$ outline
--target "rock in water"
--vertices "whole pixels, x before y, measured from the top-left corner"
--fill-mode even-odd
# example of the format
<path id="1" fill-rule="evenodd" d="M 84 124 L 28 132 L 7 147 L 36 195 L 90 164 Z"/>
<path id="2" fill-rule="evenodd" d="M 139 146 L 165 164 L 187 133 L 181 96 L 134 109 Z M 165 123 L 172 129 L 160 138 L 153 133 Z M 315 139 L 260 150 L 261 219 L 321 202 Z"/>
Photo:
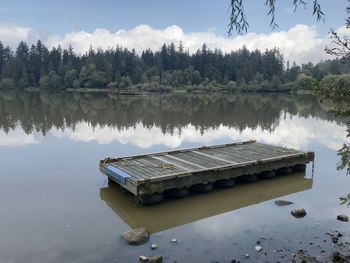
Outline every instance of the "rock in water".
<path id="1" fill-rule="evenodd" d="M 162 263 L 162 256 L 158 255 L 154 255 L 156 256 L 151 257 L 148 262 L 151 263 Z"/>
<path id="2" fill-rule="evenodd" d="M 163 256 L 157 255 L 150 257 L 145 256 L 141 255 L 140 257 L 139 255 L 139 262 L 144 263 L 162 263 L 162 257 Z"/>
<path id="3" fill-rule="evenodd" d="M 306 212 L 304 208 L 295 208 L 297 209 L 293 209 L 291 212 L 292 215 L 297 218 L 301 218 L 305 216 L 306 214 Z"/>
<path id="4" fill-rule="evenodd" d="M 349 217 L 348 216 L 343 214 L 344 215 L 338 215 L 337 218 L 338 220 L 344 222 L 348 222 L 349 221 Z"/>
<path id="5" fill-rule="evenodd" d="M 151 249 L 153 249 L 153 250 L 158 248 L 158 245 L 156 243 L 152 243 L 151 245 Z"/>
<path id="6" fill-rule="evenodd" d="M 149 262 L 150 259 L 147 257 L 143 255 L 139 256 L 139 262 L 144 263 Z"/>
<path id="7" fill-rule="evenodd" d="M 275 203 L 277 206 L 285 206 L 293 204 L 293 202 L 282 200 L 276 200 Z"/>
<path id="8" fill-rule="evenodd" d="M 261 246 L 257 245 L 256 247 L 255 245 L 255 249 L 258 253 L 259 252 L 263 249 Z"/>
<path id="9" fill-rule="evenodd" d="M 122 238 L 130 245 L 141 245 L 145 243 L 149 240 L 149 235 L 145 228 L 138 228 L 131 230 L 127 231 L 122 234 Z"/>

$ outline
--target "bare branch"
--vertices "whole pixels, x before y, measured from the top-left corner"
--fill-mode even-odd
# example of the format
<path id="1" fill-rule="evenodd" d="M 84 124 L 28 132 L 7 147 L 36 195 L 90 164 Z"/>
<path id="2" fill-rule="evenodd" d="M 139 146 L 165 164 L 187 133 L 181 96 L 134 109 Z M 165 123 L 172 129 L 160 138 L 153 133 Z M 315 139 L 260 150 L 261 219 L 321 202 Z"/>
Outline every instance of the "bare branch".
<path id="1" fill-rule="evenodd" d="M 331 33 L 331 42 L 334 46 L 330 48 L 328 47 L 325 48 L 326 53 L 332 55 L 340 57 L 344 61 L 342 62 L 346 62 L 350 61 L 350 41 L 349 37 L 345 36 L 339 36 L 339 35 L 336 31 L 332 30 Z"/>

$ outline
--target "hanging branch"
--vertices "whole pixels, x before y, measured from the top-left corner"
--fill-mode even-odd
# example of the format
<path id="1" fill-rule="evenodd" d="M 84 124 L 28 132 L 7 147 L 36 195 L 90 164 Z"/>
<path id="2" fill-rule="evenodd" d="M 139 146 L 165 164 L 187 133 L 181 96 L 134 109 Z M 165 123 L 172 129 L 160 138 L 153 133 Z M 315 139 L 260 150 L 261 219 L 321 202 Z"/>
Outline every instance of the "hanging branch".
<path id="1" fill-rule="evenodd" d="M 350 18 L 349 16 L 346 20 L 346 24 L 347 28 L 350 28 Z M 350 0 L 348 0 L 349 4 L 349 5 L 346 10 L 347 10 L 347 13 L 350 14 Z"/>
<path id="2" fill-rule="evenodd" d="M 247 28 L 250 26 L 246 20 L 246 16 L 245 16 L 243 4 L 242 5 L 243 0 L 231 0 L 231 9 L 230 22 L 228 26 L 229 27 L 229 31 L 228 32 L 230 36 L 234 28 L 235 30 L 238 34 L 241 34 L 247 32 Z"/>
<path id="3" fill-rule="evenodd" d="M 271 16 L 270 26 L 272 29 L 273 30 L 277 28 L 278 28 L 278 26 L 275 22 L 275 0 L 266 0 L 265 4 L 269 9 L 269 11 L 267 15 L 270 16 Z"/>
<path id="4" fill-rule="evenodd" d="M 230 21 L 228 25 L 228 33 L 230 36 L 234 30 L 239 34 L 242 34 L 247 32 L 249 25 L 246 19 L 246 16 L 244 11 L 244 7 L 243 0 L 231 0 L 230 9 L 231 7 Z M 276 0 L 265 0 L 265 4 L 268 9 L 267 15 L 271 17 L 270 26 L 272 30 L 278 28 L 278 24 L 275 21 L 275 12 Z M 316 16 L 317 21 L 324 20 L 324 14 L 318 1 L 320 0 L 313 0 L 313 15 Z M 292 4 L 294 8 L 293 13 L 301 6 L 306 7 L 307 1 L 301 0 L 292 0 Z M 350 26 L 350 18 L 348 23 Z"/>

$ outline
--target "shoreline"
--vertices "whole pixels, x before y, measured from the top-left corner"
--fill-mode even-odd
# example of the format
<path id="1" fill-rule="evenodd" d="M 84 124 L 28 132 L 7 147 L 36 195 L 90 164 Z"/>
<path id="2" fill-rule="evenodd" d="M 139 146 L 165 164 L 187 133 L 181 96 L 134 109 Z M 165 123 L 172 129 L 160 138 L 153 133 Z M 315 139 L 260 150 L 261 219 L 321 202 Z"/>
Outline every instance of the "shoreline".
<path id="1" fill-rule="evenodd" d="M 207 94 L 224 93 L 231 94 L 244 93 L 267 94 L 295 94 L 306 95 L 315 94 L 315 92 L 308 90 L 296 90 L 286 89 L 274 90 L 270 89 L 264 90 L 232 90 L 234 91 L 224 89 L 218 90 L 203 90 L 199 89 L 187 90 L 183 89 L 165 90 L 158 89 L 150 90 L 137 90 L 127 89 L 121 90 L 106 88 L 99 89 L 89 88 L 85 88 L 74 89 L 72 88 L 55 90 L 57 89 L 43 89 L 36 87 L 29 87 L 31 88 L 19 89 L 0 89 L 0 91 L 28 92 L 29 93 L 54 92 L 82 93 L 101 93 L 130 96 L 145 96 L 151 94 Z"/>

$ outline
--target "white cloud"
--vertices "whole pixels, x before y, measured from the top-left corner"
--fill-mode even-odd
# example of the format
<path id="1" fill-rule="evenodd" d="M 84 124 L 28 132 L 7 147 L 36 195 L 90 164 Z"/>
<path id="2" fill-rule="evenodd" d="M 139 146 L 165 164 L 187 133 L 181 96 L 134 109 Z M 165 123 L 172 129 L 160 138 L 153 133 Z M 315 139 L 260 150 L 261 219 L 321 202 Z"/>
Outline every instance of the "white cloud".
<path id="1" fill-rule="evenodd" d="M 69 33 L 62 38 L 58 37 L 53 37 L 48 40 L 51 46 L 60 44 L 67 48 L 71 44 L 78 52 L 84 52 L 88 50 L 90 45 L 104 49 L 115 46 L 118 44 L 125 47 L 132 48 L 139 52 L 147 48 L 154 50 L 158 50 L 163 43 L 169 43 L 173 42 L 177 44 L 181 41 L 186 49 L 192 53 L 201 47 L 204 42 L 211 49 L 219 48 L 226 52 L 239 49 L 245 44 L 250 51 L 256 49 L 263 50 L 278 47 L 285 56 L 287 60 L 294 60 L 298 63 L 310 61 L 317 62 L 327 57 L 323 50 L 328 40 L 328 36 L 324 39 L 317 37 L 316 28 L 303 25 L 297 25 L 287 31 L 274 32 L 265 34 L 249 33 L 245 35 L 233 37 L 232 38 L 220 36 L 211 31 L 205 32 L 194 32 L 186 33 L 179 27 L 175 25 L 167 27 L 164 29 L 155 29 L 147 25 L 141 25 L 127 31 L 123 30 L 115 32 L 110 32 L 105 29 L 96 29 L 93 33 L 88 33 L 83 31 Z"/>
<path id="2" fill-rule="evenodd" d="M 225 37 L 218 35 L 212 30 L 205 32 L 185 32 L 178 26 L 174 25 L 161 29 L 156 29 L 146 25 L 140 25 L 129 30 L 121 30 L 114 32 L 101 28 L 98 28 L 92 32 L 78 31 L 80 32 L 70 32 L 63 36 L 58 36 L 36 31 L 30 28 L 4 24 L 0 24 L 0 37 L 4 42 L 12 44 L 21 40 L 34 41 L 35 38 L 40 38 L 50 47 L 60 44 L 64 47 L 72 45 L 75 50 L 80 53 L 86 52 L 91 47 L 106 49 L 118 45 L 129 48 L 133 48 L 139 53 L 147 48 L 154 50 L 158 50 L 163 43 L 169 43 L 173 42 L 177 44 L 181 41 L 186 49 L 193 53 L 205 43 L 212 49 L 219 48 L 226 52 L 239 49 L 245 44 L 249 50 L 259 49 L 260 50 L 270 49 L 275 47 L 279 48 L 285 56 L 286 60 L 295 61 L 298 63 L 310 62 L 317 62 L 328 57 L 324 51 L 325 46 L 329 43 L 329 36 L 319 37 L 318 38 L 316 28 L 305 25 L 296 25 L 287 31 L 271 32 L 262 34 L 250 33 L 242 36 L 230 37 Z M 343 27 L 338 30 L 345 31 Z"/>
<path id="3" fill-rule="evenodd" d="M 16 46 L 20 41 L 25 41 L 29 40 L 30 32 L 34 30 L 28 27 L 21 27 L 16 25 L 3 23 L 0 23 L 0 39 L 5 43 L 11 46 L 12 47 Z"/>

